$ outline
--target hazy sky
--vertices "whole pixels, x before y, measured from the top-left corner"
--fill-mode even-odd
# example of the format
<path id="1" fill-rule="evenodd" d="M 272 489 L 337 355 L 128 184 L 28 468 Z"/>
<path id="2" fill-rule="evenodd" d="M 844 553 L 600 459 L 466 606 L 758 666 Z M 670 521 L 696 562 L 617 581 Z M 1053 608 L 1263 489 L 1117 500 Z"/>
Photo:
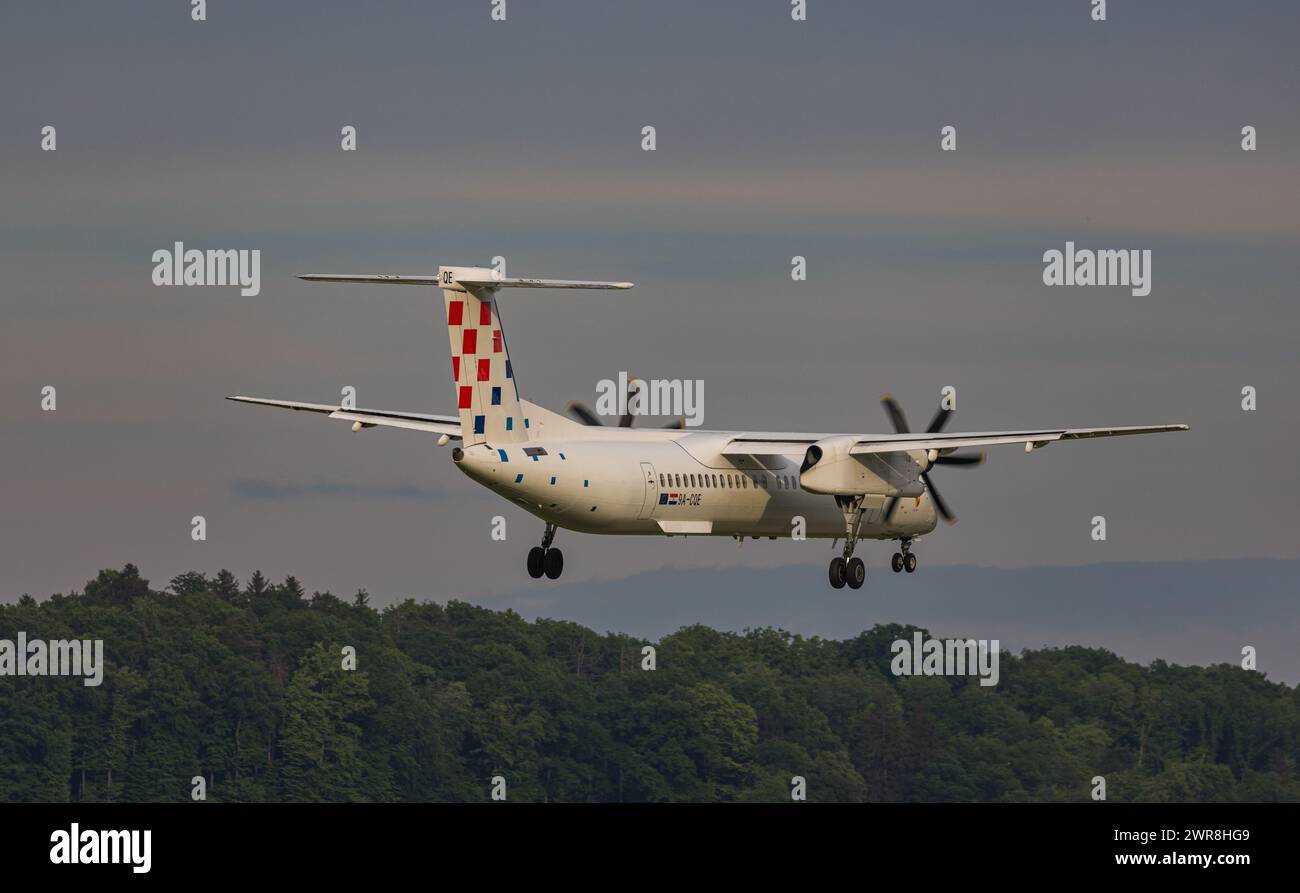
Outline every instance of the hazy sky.
<path id="1" fill-rule="evenodd" d="M 364 585 L 380 603 L 408 595 L 507 604 L 525 583 L 524 557 L 543 525 L 469 482 L 429 437 L 226 403 L 227 393 L 331 403 L 351 384 L 361 406 L 439 412 L 455 410 L 440 298 L 414 289 L 311 286 L 297 272 L 424 272 L 506 256 L 512 275 L 633 279 L 630 293 L 516 292 L 501 300 L 523 396 L 557 409 L 624 370 L 646 377 L 704 379 L 707 428 L 887 431 L 878 396 L 892 391 L 921 425 L 946 384 L 959 389 L 955 429 L 1186 422 L 1191 433 L 1060 445 L 1033 453 L 995 447 L 986 467 L 935 474 L 962 521 L 917 543 L 922 563 L 1010 566 L 1265 556 L 1298 559 L 1296 283 L 1300 265 L 1297 3 L 1119 2 L 1096 24 L 1087 1 L 870 3 L 809 0 L 809 21 L 791 22 L 787 2 L 508 2 L 508 21 L 492 23 L 489 2 L 212 2 L 201 24 L 182 0 L 126 3 L 9 3 L 0 8 L 0 596 L 70 590 L 103 568 L 134 560 L 157 586 L 185 568 L 298 575 L 308 586 L 347 594 Z M 566 583 L 617 578 L 653 569 L 804 564 L 820 583 L 828 544 L 589 538 L 561 531 Z M 1153 291 L 1044 287 L 1041 255 L 1069 239 L 1083 247 L 1150 249 Z M 153 287 L 151 253 L 180 240 L 190 247 L 261 249 L 263 290 Z M 893 547 L 867 543 L 860 552 L 879 570 Z M 808 282 L 790 281 L 790 257 L 808 257 Z M 358 127 L 358 152 L 340 151 L 342 125 Z M 507 543 L 488 538 L 494 514 L 509 519 Z M 957 127 L 958 151 L 939 151 L 939 129 Z M 1092 542 L 1089 520 L 1106 515 L 1109 541 Z M 190 541 L 191 516 L 207 517 L 208 541 Z M 39 151 L 42 126 L 57 127 L 57 152 Z M 1240 129 L 1258 128 L 1259 151 L 1242 152 Z M 1258 412 L 1240 410 L 1245 385 L 1258 388 Z M 58 410 L 40 411 L 43 386 L 57 387 Z M 658 151 L 640 150 L 645 124 L 657 127 Z"/>

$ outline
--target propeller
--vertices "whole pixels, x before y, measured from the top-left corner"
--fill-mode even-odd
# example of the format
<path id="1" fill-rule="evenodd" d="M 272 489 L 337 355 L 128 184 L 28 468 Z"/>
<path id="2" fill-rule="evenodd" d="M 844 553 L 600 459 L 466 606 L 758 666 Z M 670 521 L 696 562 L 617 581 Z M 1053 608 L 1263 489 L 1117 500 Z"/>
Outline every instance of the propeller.
<path id="1" fill-rule="evenodd" d="M 566 412 L 586 426 L 604 426 L 604 421 L 585 404 L 577 401 L 571 401 L 566 406 Z M 645 383 L 637 377 L 630 377 L 628 381 L 628 388 L 626 396 L 626 404 L 629 410 L 619 417 L 618 427 L 627 428 L 632 427 L 635 417 L 630 410 L 633 393 L 634 382 Z M 669 429 L 685 429 L 685 420 L 680 419 L 662 427 Z"/>
<path id="2" fill-rule="evenodd" d="M 940 495 L 928 474 L 935 465 L 945 465 L 957 467 L 970 467 L 983 464 L 987 458 L 983 452 L 972 454 L 957 454 L 939 455 L 929 461 L 920 476 L 939 514 L 950 525 L 958 520 Z M 896 433 L 903 434 L 912 432 L 900 405 L 892 396 L 887 394 L 881 397 L 881 402 L 894 427 Z M 938 433 L 946 427 L 954 411 L 941 406 L 924 431 L 928 434 Z M 883 517 L 887 523 L 891 521 L 900 497 L 890 497 L 885 503 Z"/>

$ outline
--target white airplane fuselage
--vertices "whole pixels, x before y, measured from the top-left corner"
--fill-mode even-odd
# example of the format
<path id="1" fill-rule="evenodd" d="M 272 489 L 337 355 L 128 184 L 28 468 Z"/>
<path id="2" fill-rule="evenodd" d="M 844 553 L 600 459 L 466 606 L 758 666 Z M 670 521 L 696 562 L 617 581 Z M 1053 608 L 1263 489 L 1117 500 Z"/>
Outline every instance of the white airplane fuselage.
<path id="1" fill-rule="evenodd" d="M 561 528 L 585 533 L 615 535 L 712 535 L 716 536 L 840 538 L 846 535 L 844 514 L 831 496 L 810 493 L 799 486 L 799 465 L 781 456 L 743 457 L 720 454 L 735 433 L 580 427 L 566 436 L 505 445 L 478 444 L 459 447 L 453 452 L 457 467 L 472 479 L 538 517 Z M 938 519 L 927 493 L 901 500 L 888 524 L 881 518 L 885 495 L 866 495 L 859 537 L 882 539 L 917 537 L 934 530 Z"/>

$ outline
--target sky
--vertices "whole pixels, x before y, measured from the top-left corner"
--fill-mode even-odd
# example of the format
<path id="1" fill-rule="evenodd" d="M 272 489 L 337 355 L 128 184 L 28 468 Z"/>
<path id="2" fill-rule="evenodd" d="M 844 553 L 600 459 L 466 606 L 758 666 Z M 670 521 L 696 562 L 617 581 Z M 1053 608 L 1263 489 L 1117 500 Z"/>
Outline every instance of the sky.
<path id="1" fill-rule="evenodd" d="M 426 435 L 378 428 L 354 436 L 343 423 L 223 402 L 231 394 L 332 403 L 350 385 L 360 406 L 442 413 L 454 408 L 440 298 L 415 290 L 312 285 L 293 278 L 301 272 L 423 272 L 505 256 L 511 275 L 634 280 L 632 292 L 516 292 L 500 301 L 523 396 L 557 410 L 619 374 L 704 380 L 706 428 L 886 432 L 878 396 L 891 391 L 919 425 L 949 385 L 959 394 L 954 429 L 1189 423 L 1189 433 L 1063 444 L 1029 454 L 996 447 L 980 469 L 939 469 L 935 479 L 962 520 L 917 542 L 923 568 L 1107 567 L 1126 586 L 1133 563 L 1300 558 L 1295 403 L 1300 160 L 1296 89 L 1300 6 L 1289 2 L 1109 2 L 1107 22 L 1092 22 L 1089 2 L 809 2 L 807 22 L 791 21 L 788 2 L 508 2 L 506 22 L 491 21 L 491 2 L 211 2 L 201 23 L 180 0 L 126 3 L 7 3 L 0 14 L 0 598 L 78 589 L 100 569 L 134 561 L 157 587 L 185 569 L 298 576 L 311 590 L 368 591 L 377 605 L 409 596 L 513 607 L 524 586 L 548 587 L 548 611 L 566 617 L 565 595 L 647 574 L 699 570 L 713 587 L 729 570 L 799 567 L 821 584 L 828 545 L 558 536 L 567 561 L 561 583 L 528 581 L 523 560 L 543 526 L 470 482 Z M 151 254 L 179 240 L 190 247 L 260 249 L 262 290 L 154 287 Z M 1042 254 L 1069 241 L 1082 247 L 1151 250 L 1153 290 L 1045 287 Z M 869 542 L 859 552 L 878 572 L 893 547 Z M 829 588 L 790 593 L 813 617 Z M 357 152 L 340 150 L 342 126 L 357 127 Z M 792 256 L 807 257 L 808 281 L 791 281 Z M 943 126 L 956 127 L 957 151 L 939 150 Z M 493 516 L 507 518 L 507 541 L 490 539 Z M 207 519 L 207 540 L 190 539 L 192 516 Z M 1091 539 L 1093 516 L 1107 517 L 1107 541 Z M 57 150 L 41 151 L 43 126 L 56 127 Z M 1245 125 L 1258 130 L 1257 151 L 1240 148 Z M 656 127 L 656 151 L 641 150 L 643 126 Z M 57 410 L 41 411 L 44 387 L 56 387 Z M 1257 389 L 1257 410 L 1242 411 L 1245 386 Z M 730 623 L 748 625 L 739 600 Z"/>

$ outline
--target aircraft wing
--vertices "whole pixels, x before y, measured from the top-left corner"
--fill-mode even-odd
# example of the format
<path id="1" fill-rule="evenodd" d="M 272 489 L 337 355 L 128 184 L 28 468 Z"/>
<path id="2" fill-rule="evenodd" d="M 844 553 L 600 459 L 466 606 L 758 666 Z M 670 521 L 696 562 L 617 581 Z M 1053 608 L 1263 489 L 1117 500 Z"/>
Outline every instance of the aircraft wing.
<path id="1" fill-rule="evenodd" d="M 1019 443 L 1038 447 L 1054 441 L 1120 436 L 1188 430 L 1188 425 L 1170 425 L 1064 429 L 1045 429 L 999 432 L 912 434 L 881 435 L 864 438 L 849 449 L 850 454 L 863 454 L 936 449 L 942 451 L 957 448 Z"/>
<path id="2" fill-rule="evenodd" d="M 455 439 L 461 438 L 461 428 L 458 416 L 444 416 L 406 412 L 365 409 L 350 409 L 334 405 L 264 399 L 244 396 L 229 396 L 228 400 L 258 405 L 324 414 L 331 418 L 359 423 L 364 427 L 379 426 L 400 428 L 442 434 Z"/>
<path id="3" fill-rule="evenodd" d="M 944 451 L 960 448 L 1018 443 L 1038 447 L 1054 441 L 1120 436 L 1188 430 L 1187 424 L 1092 428 L 1062 428 L 991 432 L 914 433 L 900 434 L 860 435 L 858 441 L 849 449 L 850 454 L 872 454 L 934 449 Z M 720 451 L 726 455 L 779 455 L 801 459 L 809 446 L 824 438 L 845 436 L 829 434 L 818 435 L 746 433 L 735 437 Z"/>

